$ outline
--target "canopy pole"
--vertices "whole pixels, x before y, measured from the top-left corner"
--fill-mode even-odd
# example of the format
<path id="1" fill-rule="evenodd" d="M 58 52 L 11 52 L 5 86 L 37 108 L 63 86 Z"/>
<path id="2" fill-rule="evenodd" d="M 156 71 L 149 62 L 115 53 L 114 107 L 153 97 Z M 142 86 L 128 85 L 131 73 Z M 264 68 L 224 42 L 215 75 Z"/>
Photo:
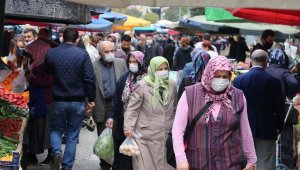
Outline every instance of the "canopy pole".
<path id="1" fill-rule="evenodd" d="M 0 58 L 1 58 L 3 54 L 4 34 L 4 22 L 5 6 L 6 0 L 0 0 Z M 2 62 L 2 58 L 0 61 L 1 62 Z"/>

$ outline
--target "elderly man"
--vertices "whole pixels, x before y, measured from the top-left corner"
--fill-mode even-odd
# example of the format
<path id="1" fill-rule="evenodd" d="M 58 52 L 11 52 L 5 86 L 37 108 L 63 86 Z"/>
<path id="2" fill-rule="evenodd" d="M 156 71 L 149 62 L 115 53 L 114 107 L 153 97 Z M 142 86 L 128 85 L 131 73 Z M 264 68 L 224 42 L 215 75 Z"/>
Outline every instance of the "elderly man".
<path id="1" fill-rule="evenodd" d="M 284 99 L 281 90 L 281 82 L 264 71 L 267 66 L 268 60 L 268 54 L 263 50 L 257 50 L 252 53 L 251 59 L 253 60 L 251 62 L 253 66 L 249 72 L 241 76 L 236 78 L 233 84 L 237 88 L 241 89 L 244 93 L 247 100 L 248 116 L 251 129 L 254 136 L 255 147 L 257 155 L 257 168 L 260 170 L 271 170 L 276 169 L 275 164 L 276 142 L 278 132 L 281 132 L 283 128 L 284 116 L 285 110 Z"/>
<path id="2" fill-rule="evenodd" d="M 92 62 L 96 61 L 96 59 L 100 57 L 99 52 L 97 48 L 97 46 L 99 42 L 101 39 L 101 37 L 97 35 L 93 35 L 91 38 L 91 42 L 87 45 L 86 49 L 89 54 L 90 57 Z"/>
<path id="3" fill-rule="evenodd" d="M 96 76 L 96 101 L 95 99 L 96 107 L 93 116 L 95 121 L 97 125 L 97 132 L 99 136 L 105 127 L 105 120 L 108 113 L 112 106 L 112 101 L 115 91 L 117 81 L 123 73 L 127 71 L 127 67 L 124 59 L 115 58 L 114 53 L 114 44 L 109 41 L 104 41 L 99 44 L 98 48 L 100 56 L 97 60 L 93 62 L 93 65 Z M 109 170 L 112 166 L 103 160 L 101 159 L 100 165 L 102 170 Z"/>

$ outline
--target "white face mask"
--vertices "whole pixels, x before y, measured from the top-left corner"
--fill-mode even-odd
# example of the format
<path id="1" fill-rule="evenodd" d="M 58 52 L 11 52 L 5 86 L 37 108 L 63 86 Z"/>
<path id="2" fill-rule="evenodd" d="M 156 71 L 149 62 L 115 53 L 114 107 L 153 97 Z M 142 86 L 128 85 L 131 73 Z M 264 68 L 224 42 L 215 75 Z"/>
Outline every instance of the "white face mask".
<path id="1" fill-rule="evenodd" d="M 34 42 L 36 40 L 30 40 L 32 41 L 25 42 L 26 47 L 27 46 Z"/>
<path id="2" fill-rule="evenodd" d="M 113 61 L 115 57 L 113 53 L 109 53 L 105 55 L 104 60 L 104 61 L 109 63 L 113 62 Z"/>
<path id="3" fill-rule="evenodd" d="M 163 70 L 161 71 L 157 71 L 155 72 L 155 76 L 161 78 L 168 78 L 169 76 L 169 71 L 167 70 Z"/>
<path id="4" fill-rule="evenodd" d="M 211 86 L 214 91 L 217 92 L 221 92 L 225 90 L 229 85 L 230 83 L 229 79 L 219 78 L 213 78 Z"/>
<path id="5" fill-rule="evenodd" d="M 138 64 L 129 64 L 129 70 L 133 73 L 137 73 L 139 71 Z"/>
<path id="6" fill-rule="evenodd" d="M 147 46 L 151 46 L 153 44 L 153 40 L 146 40 L 146 44 Z"/>
<path id="7" fill-rule="evenodd" d="M 62 44 L 63 40 L 63 37 L 61 37 L 63 36 L 59 37 L 59 40 Z"/>

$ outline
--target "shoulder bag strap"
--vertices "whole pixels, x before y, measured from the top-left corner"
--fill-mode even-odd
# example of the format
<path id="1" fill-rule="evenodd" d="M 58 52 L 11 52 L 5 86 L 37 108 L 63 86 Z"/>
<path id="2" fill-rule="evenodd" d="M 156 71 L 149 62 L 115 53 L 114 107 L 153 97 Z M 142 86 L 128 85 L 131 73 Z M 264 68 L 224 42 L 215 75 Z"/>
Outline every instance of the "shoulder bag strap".
<path id="1" fill-rule="evenodd" d="M 184 137 L 185 140 L 190 138 L 191 135 L 194 128 L 196 124 L 200 118 L 207 110 L 212 104 L 213 102 L 211 101 L 207 103 L 206 103 L 198 113 L 192 121 L 187 127 L 185 132 Z"/>

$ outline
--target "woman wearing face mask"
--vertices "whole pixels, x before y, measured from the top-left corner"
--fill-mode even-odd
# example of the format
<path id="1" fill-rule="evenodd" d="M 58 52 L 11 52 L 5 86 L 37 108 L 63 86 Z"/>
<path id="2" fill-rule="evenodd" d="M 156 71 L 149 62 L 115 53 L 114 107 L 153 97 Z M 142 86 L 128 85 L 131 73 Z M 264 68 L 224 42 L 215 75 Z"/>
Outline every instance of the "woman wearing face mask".
<path id="1" fill-rule="evenodd" d="M 173 145 L 175 153 L 177 166 L 177 170 L 191 170 L 214 169 L 241 169 L 242 153 L 247 159 L 247 165 L 245 170 L 254 170 L 257 158 L 256 157 L 252 135 L 247 116 L 247 108 L 246 100 L 242 91 L 237 89 L 232 86 L 230 81 L 231 77 L 231 69 L 230 62 L 226 57 L 220 56 L 214 59 L 210 59 L 204 71 L 201 82 L 192 86 L 186 87 L 185 91 L 179 101 L 175 118 L 172 131 L 173 137 Z M 200 118 L 197 122 L 187 143 L 187 148 L 185 151 L 183 137 L 187 124 L 193 120 L 198 113 L 200 109 L 204 107 L 209 102 L 213 103 Z"/>
<path id="2" fill-rule="evenodd" d="M 190 46 L 189 45 L 190 41 L 189 37 L 185 37 L 181 38 L 181 46 L 176 52 L 175 57 L 174 64 L 173 64 L 176 69 L 181 72 L 186 64 L 192 61 L 191 53 L 193 50 L 194 49 Z"/>
<path id="3" fill-rule="evenodd" d="M 179 85 L 178 94 L 178 98 L 180 98 L 183 92 L 185 87 L 192 85 L 198 82 L 201 82 L 201 78 L 204 70 L 207 64 L 210 59 L 210 56 L 205 52 L 199 50 L 192 53 L 193 57 L 193 63 L 192 61 L 190 65 L 188 62 L 185 67 L 182 74 L 182 79 Z"/>
<path id="4" fill-rule="evenodd" d="M 22 51 L 24 50 L 26 46 L 25 44 L 25 40 L 22 38 L 18 38 L 15 43 L 14 40 L 12 40 L 10 50 L 10 52 L 8 56 L 8 66 L 13 70 L 16 72 L 17 72 L 18 66 L 17 62 L 18 63 L 25 63 L 25 60 L 27 58 L 23 57 L 23 59 L 24 61 L 18 61 L 20 60 L 18 56 L 19 53 L 20 55 L 20 51 Z"/>
<path id="5" fill-rule="evenodd" d="M 139 51 L 134 51 L 129 54 L 129 58 L 127 60 L 127 64 L 129 71 L 124 73 L 117 82 L 115 95 L 113 101 L 113 105 L 112 109 L 109 113 L 107 122 L 107 126 L 113 128 L 113 121 L 116 127 L 113 132 L 115 152 L 114 165 L 115 169 L 122 170 L 132 170 L 132 162 L 131 157 L 123 155 L 119 153 L 119 148 L 122 143 L 125 139 L 123 132 L 124 117 L 124 113 L 128 105 L 130 97 L 131 97 L 137 83 L 139 81 L 143 78 L 145 71 L 143 66 L 144 58 L 144 54 Z"/>
<path id="6" fill-rule="evenodd" d="M 134 132 L 140 138 L 135 138 L 140 150 L 140 155 L 136 156 L 132 158 L 133 166 L 133 170 L 163 170 L 174 169 L 166 163 L 166 139 L 172 125 L 174 116 L 174 111 L 177 103 L 176 96 L 177 92 L 176 83 L 169 79 L 169 69 L 168 61 L 162 57 L 155 57 L 150 61 L 150 65 L 148 69 L 148 75 L 144 77 L 131 97 L 126 111 L 124 115 L 124 133 L 126 137 L 133 137 Z"/>

